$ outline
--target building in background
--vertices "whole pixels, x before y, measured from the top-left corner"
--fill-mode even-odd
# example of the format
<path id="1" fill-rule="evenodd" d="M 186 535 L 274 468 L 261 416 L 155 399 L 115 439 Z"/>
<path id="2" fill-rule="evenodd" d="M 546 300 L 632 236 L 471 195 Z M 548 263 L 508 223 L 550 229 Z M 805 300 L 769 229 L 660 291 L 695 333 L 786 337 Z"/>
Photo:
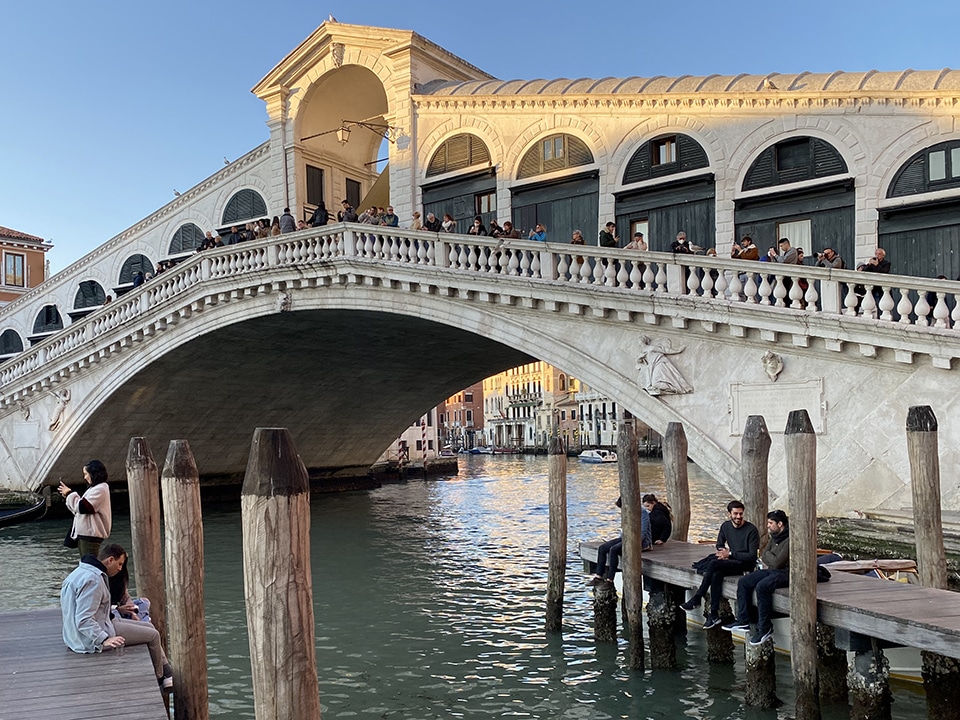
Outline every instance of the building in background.
<path id="1" fill-rule="evenodd" d="M 522 451 L 547 450 L 551 422 L 555 423 L 568 448 L 576 444 L 578 410 L 575 395 L 580 382 L 541 360 L 514 368 L 483 380 L 483 401 L 486 444 L 495 448 Z"/>
<path id="2" fill-rule="evenodd" d="M 580 389 L 576 394 L 576 401 L 579 411 L 578 439 L 583 448 L 616 448 L 618 439 L 618 408 L 615 401 L 596 390 L 581 384 Z M 647 425 L 637 420 L 636 430 L 640 454 L 644 456 L 657 456 L 661 454 L 662 442 L 661 436 Z"/>
<path id="3" fill-rule="evenodd" d="M 439 454 L 437 411 L 435 407 L 423 415 L 408 427 L 393 444 L 384 451 L 378 459 L 376 463 L 396 463 L 400 468 L 411 464 L 417 465 L 437 458 Z"/>
<path id="4" fill-rule="evenodd" d="M 480 381 L 451 396 L 437 408 L 440 450 L 449 449 L 456 452 L 462 449 L 467 450 L 486 443 L 480 442 L 484 428 L 483 391 L 483 381 Z"/>
<path id="5" fill-rule="evenodd" d="M 0 308 L 18 299 L 30 289 L 39 285 L 46 279 L 48 266 L 46 262 L 45 253 L 53 247 L 42 238 L 0 226 L 0 274 Z M 24 350 L 23 337 L 13 329 L 5 328 L 0 334 L 0 362 L 9 358 Z M 40 313 L 54 322 L 59 321 L 59 328 L 63 328 L 63 322 L 55 305 L 45 305 Z"/>

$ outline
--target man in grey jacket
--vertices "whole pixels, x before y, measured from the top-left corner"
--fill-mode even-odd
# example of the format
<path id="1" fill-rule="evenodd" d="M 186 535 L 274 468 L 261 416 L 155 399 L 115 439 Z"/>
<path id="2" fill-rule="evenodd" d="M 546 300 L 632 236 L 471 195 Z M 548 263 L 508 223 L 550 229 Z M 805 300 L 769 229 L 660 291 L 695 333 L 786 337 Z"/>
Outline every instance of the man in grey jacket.
<path id="1" fill-rule="evenodd" d="M 767 514 L 767 524 L 770 540 L 761 558 L 764 569 L 750 573 L 739 580 L 737 594 L 737 616 L 735 622 L 722 626 L 726 630 L 750 630 L 749 608 L 752 595 L 755 590 L 758 616 L 757 630 L 750 640 L 750 645 L 759 645 L 772 636 L 773 631 L 771 618 L 773 594 L 775 590 L 789 586 L 789 524 L 787 516 L 782 510 L 774 510 Z"/>
<path id="2" fill-rule="evenodd" d="M 111 618 L 111 599 L 108 579 L 118 574 L 128 558 L 123 548 L 115 543 L 102 546 L 98 558 L 90 554 L 83 556 L 78 567 L 71 572 L 64 581 L 61 588 L 62 634 L 65 645 L 74 652 L 87 654 L 141 644 L 147 644 L 159 686 L 170 689 L 173 685 L 172 671 L 163 651 L 158 631 L 150 623 Z"/>

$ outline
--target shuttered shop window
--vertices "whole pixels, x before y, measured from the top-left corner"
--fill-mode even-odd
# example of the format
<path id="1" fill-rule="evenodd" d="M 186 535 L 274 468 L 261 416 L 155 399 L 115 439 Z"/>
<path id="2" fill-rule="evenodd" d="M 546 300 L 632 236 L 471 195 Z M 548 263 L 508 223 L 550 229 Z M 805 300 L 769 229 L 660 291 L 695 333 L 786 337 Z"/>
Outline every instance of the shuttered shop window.
<path id="1" fill-rule="evenodd" d="M 79 309 L 90 307 L 96 307 L 102 305 L 106 297 L 104 290 L 100 284 L 95 281 L 88 280 L 80 283 L 75 297 L 74 308 Z"/>
<path id="2" fill-rule="evenodd" d="M 518 170 L 518 180 L 567 168 L 591 164 L 594 160 L 592 153 L 586 144 L 577 137 L 565 133 L 544 138 L 534 145 L 522 158 Z"/>
<path id="3" fill-rule="evenodd" d="M 887 192 L 887 197 L 899 197 L 945 189 L 960 187 L 960 141 L 951 141 L 926 148 L 911 157 L 898 171 Z"/>
<path id="4" fill-rule="evenodd" d="M 11 329 L 6 329 L 0 336 L 0 355 L 5 355 L 23 352 L 23 344 L 22 340 L 17 332 Z"/>
<path id="5" fill-rule="evenodd" d="M 222 219 L 222 225 L 234 224 L 239 221 L 246 221 L 263 217 L 267 214 L 266 203 L 260 194 L 251 189 L 243 189 L 232 196 L 225 207 Z"/>
<path id="6" fill-rule="evenodd" d="M 434 154 L 428 166 L 426 174 L 427 177 L 455 171 L 482 164 L 490 163 L 491 157 L 487 147 L 480 138 L 470 134 L 460 134 L 445 141 Z"/>
<path id="7" fill-rule="evenodd" d="M 678 134 L 654 138 L 642 144 L 627 163 L 623 178 L 623 185 L 634 183 L 710 166 L 706 152 L 698 142 L 689 136 Z M 660 153 L 662 147 L 670 147 L 673 159 L 661 163 Z"/>
<path id="8" fill-rule="evenodd" d="M 847 172 L 847 166 L 839 152 L 830 144 L 817 138 L 804 137 L 785 140 L 765 149 L 752 164 L 745 177 L 742 190 L 751 190 L 799 182 L 810 179 L 826 177 Z"/>
<path id="9" fill-rule="evenodd" d="M 204 232 L 196 225 L 192 223 L 188 223 L 178 228 L 171 240 L 168 250 L 168 254 L 172 255 L 195 250 L 202 244 L 204 237 Z"/>

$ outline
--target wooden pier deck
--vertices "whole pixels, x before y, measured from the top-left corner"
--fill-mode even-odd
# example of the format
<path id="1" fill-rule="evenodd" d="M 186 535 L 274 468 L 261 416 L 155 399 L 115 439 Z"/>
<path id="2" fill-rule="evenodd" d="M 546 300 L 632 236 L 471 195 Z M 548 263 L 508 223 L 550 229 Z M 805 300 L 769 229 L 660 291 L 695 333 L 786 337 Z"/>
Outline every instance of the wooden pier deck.
<path id="1" fill-rule="evenodd" d="M 960 659 L 960 593 L 877 579 L 835 571 L 830 581 L 817 585 L 818 605 L 818 619 L 823 623 L 898 645 L 908 646 Z M 681 542 L 669 542 L 643 554 L 643 575 L 681 587 L 697 587 L 702 579 L 690 565 L 710 553 L 713 546 Z M 774 610 L 789 615 L 789 589 L 780 589 L 774 595 Z M 596 563 L 598 542 L 580 544 L 580 555 L 585 562 Z M 724 597 L 736 599 L 737 577 L 728 577 L 724 583 Z"/>
<path id="2" fill-rule="evenodd" d="M 146 646 L 126 647 L 121 655 L 114 651 L 87 655 L 72 653 L 62 641 L 60 608 L 0 613 L 0 720 L 35 720 L 47 718 L 62 720 L 168 720 L 163 697 L 157 684 Z"/>

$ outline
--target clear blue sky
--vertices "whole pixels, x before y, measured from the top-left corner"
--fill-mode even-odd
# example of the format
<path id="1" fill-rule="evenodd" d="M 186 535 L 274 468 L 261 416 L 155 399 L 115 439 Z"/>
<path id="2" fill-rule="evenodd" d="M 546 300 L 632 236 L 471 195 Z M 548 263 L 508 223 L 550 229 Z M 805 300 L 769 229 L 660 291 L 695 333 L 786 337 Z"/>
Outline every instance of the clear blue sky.
<path id="1" fill-rule="evenodd" d="M 56 272 L 172 199 L 174 188 L 184 191 L 268 138 L 265 108 L 249 89 L 332 13 L 340 22 L 412 29 L 499 78 L 528 78 L 782 73 L 943 68 L 960 64 L 951 35 L 960 24 L 960 2 L 919 0 L 910 3 L 809 0 L 803 3 L 735 2 L 521 2 L 443 3 L 423 0 L 350 2 L 165 0 L 161 2 L 19 1 L 5 2 L 0 60 L 2 172 L 0 176 L 0 225 L 53 240 L 55 247 L 49 257 Z"/>

